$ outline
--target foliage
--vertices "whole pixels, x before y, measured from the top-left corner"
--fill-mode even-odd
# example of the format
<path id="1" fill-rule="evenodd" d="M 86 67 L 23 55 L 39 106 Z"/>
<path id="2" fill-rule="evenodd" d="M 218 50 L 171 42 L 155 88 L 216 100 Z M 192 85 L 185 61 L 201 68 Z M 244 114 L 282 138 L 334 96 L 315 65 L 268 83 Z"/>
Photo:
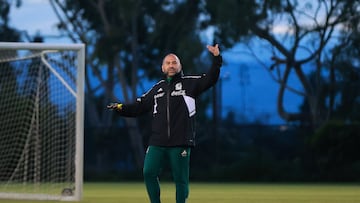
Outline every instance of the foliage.
<path id="1" fill-rule="evenodd" d="M 331 87 L 330 92 L 341 86 L 343 81 L 338 81 L 334 79 L 337 75 L 338 66 L 333 63 L 326 63 L 330 61 L 336 61 L 338 54 L 335 49 L 340 49 L 350 44 L 355 45 L 353 40 L 358 38 L 359 1 L 331 0 L 302 2 L 293 0 L 285 1 L 274 0 L 256 1 L 248 1 L 233 0 L 229 1 L 207 1 L 207 9 L 209 17 L 208 24 L 215 27 L 215 38 L 222 44 L 231 47 L 240 41 L 245 43 L 249 48 L 249 54 L 265 66 L 273 78 L 280 86 L 277 99 L 277 109 L 280 116 L 286 121 L 302 122 L 316 128 L 331 117 L 337 94 L 323 91 L 326 86 Z M 304 98 L 307 107 L 297 112 L 286 111 L 284 99 L 285 91 L 290 91 Z M 252 46 L 260 46 L 268 47 L 269 58 L 272 64 L 268 65 L 269 61 L 253 51 Z M 301 85 L 300 90 L 290 86 L 289 77 L 293 72 Z M 343 27 L 346 34 L 344 40 L 337 38 Z M 324 105 L 328 99 L 331 107 Z M 350 57 L 346 57 L 347 61 L 351 63 Z M 238 12 L 227 12 L 230 10 Z"/>
<path id="2" fill-rule="evenodd" d="M 0 37 L 1 41 L 8 41 L 15 42 L 20 40 L 20 33 L 16 29 L 9 27 L 9 15 L 11 7 L 11 3 L 13 3 L 13 1 L 5 0 L 0 0 Z M 21 4 L 21 0 L 16 0 L 16 5 L 18 8 Z"/>
<path id="3" fill-rule="evenodd" d="M 139 1 L 127 0 L 121 1 L 113 0 L 109 1 L 95 0 L 64 1 L 50 0 L 52 5 L 59 19 L 58 29 L 76 42 L 86 43 L 87 47 L 87 63 L 86 82 L 87 101 L 86 105 L 87 121 L 90 126 L 109 127 L 114 121 L 114 114 L 109 113 L 104 107 L 110 102 L 118 101 L 124 103 L 131 103 L 140 95 L 147 91 L 143 86 L 148 86 L 148 82 L 153 82 L 154 78 L 158 79 L 162 77 L 160 69 L 162 57 L 169 52 L 173 52 L 179 55 L 183 67 L 186 73 L 197 73 L 206 71 L 202 69 L 208 65 L 200 60 L 205 48 L 201 41 L 200 36 L 199 18 L 202 7 L 202 1 L 197 0 L 191 1 L 174 1 L 170 0 L 160 1 Z M 143 136 L 137 122 L 125 118 L 125 123 L 130 129 L 130 140 L 138 167 L 142 167 L 144 150 L 143 143 Z"/>
<path id="4" fill-rule="evenodd" d="M 317 168 L 322 175 L 322 178 L 332 177 L 332 180 L 354 180 L 359 178 L 352 175 L 355 174 L 348 171 L 352 170 L 359 170 L 360 159 L 359 159 L 358 155 L 360 152 L 359 146 L 360 144 L 360 127 L 359 123 L 346 124 L 344 121 L 333 120 L 328 122 L 318 129 L 310 139 L 309 142 L 312 148 L 315 158 Z"/>
<path id="5" fill-rule="evenodd" d="M 198 136 L 199 144 L 194 153 L 194 174 L 213 177 L 244 180 L 330 180 L 335 177 L 339 180 L 348 180 L 350 176 L 346 177 L 341 175 L 350 174 L 358 178 L 354 172 L 360 168 L 356 155 L 359 151 L 352 145 L 358 141 L 356 125 L 360 118 L 359 85 L 359 50 L 360 45 L 359 24 L 359 1 L 354 0 L 288 1 L 275 0 L 253 1 L 249 0 L 205 1 L 176 1 L 90 0 L 69 1 L 50 0 L 59 19 L 58 29 L 75 42 L 87 44 L 86 99 L 86 137 L 87 163 L 93 166 L 90 172 L 96 174 L 98 168 L 111 167 L 120 161 L 123 167 L 133 166 L 134 161 L 140 169 L 145 145 L 142 141 L 147 139 L 149 124 L 147 116 L 140 118 L 137 123 L 122 119 L 110 113 L 104 108 L 109 101 L 130 102 L 146 90 L 143 86 L 161 76 L 160 67 L 162 56 L 172 51 L 179 55 L 186 73 L 202 72 L 207 69 L 207 58 L 203 56 L 204 46 L 200 37 L 202 31 L 214 32 L 214 42 L 218 43 L 224 48 L 229 48 L 240 42 L 248 46 L 250 55 L 264 64 L 272 77 L 279 84 L 278 101 L 277 107 L 279 114 L 285 121 L 305 124 L 319 128 L 311 139 L 313 154 L 309 155 L 299 138 L 302 127 L 286 133 L 261 126 L 254 126 L 255 131 L 239 129 L 236 123 L 221 123 L 221 128 L 217 134 L 210 128 L 212 124 L 205 112 L 210 100 L 209 94 L 200 99 L 205 103 L 200 105 Z M 8 17 L 11 1 L 1 0 L 0 37 L 8 41 L 17 40 L 20 36 L 14 29 L 8 27 Z M 286 90 L 304 97 L 304 103 L 297 112 L 286 112 L 284 97 Z M 302 89 L 295 89 L 289 85 L 289 74 L 296 74 Z M 254 53 L 252 47 L 260 45 L 266 47 L 270 57 Z M 342 120 L 340 124 L 328 123 L 332 118 Z M 319 171 L 305 171 L 314 167 Z M 111 128 L 113 124 L 120 128 Z M 308 133 L 304 133 L 303 137 L 307 137 Z M 121 153 L 121 157 L 113 156 Z M 208 168 L 210 173 L 204 173 Z"/>
<path id="6" fill-rule="evenodd" d="M 244 125 L 231 124 L 221 128 L 217 136 L 213 134 L 211 124 L 198 126 L 197 145 L 191 152 L 191 181 L 223 181 L 227 182 L 238 181 L 284 182 L 289 181 L 304 182 L 313 181 L 360 181 L 360 163 L 357 156 L 359 151 L 356 147 L 359 143 L 357 134 L 350 134 L 358 131 L 358 127 L 352 124 L 352 129 L 342 130 L 349 133 L 349 136 L 331 136 L 327 133 L 333 131 L 341 132 L 330 128 L 322 133 L 324 135 L 310 145 L 310 141 L 303 139 L 306 137 L 311 138 L 312 133 L 296 126 L 278 126 Z M 128 144 L 127 128 L 118 129 L 113 128 L 106 137 L 108 139 L 88 140 L 92 137 L 103 138 L 105 129 L 88 129 L 88 134 L 96 132 L 97 136 L 90 136 L 86 137 L 85 156 L 85 181 L 109 181 L 142 180 L 142 173 L 134 167 L 133 155 Z M 160 176 L 161 180 L 172 180 L 171 171 L 166 165 Z M 104 162 L 100 164 L 96 162 L 97 154 L 104 154 Z M 104 150 L 99 142 L 118 143 L 118 144 L 108 144 Z"/>

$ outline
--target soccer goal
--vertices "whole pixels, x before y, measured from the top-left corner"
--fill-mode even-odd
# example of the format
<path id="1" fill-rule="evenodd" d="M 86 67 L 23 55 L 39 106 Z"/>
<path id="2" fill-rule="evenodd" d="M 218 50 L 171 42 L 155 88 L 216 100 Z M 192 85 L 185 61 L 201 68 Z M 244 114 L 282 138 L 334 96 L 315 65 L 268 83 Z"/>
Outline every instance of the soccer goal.
<path id="1" fill-rule="evenodd" d="M 83 173 L 83 148 L 84 90 L 85 44 L 57 44 L 0 42 L 0 199 L 25 199 L 48 200 L 80 201 L 82 197 Z"/>

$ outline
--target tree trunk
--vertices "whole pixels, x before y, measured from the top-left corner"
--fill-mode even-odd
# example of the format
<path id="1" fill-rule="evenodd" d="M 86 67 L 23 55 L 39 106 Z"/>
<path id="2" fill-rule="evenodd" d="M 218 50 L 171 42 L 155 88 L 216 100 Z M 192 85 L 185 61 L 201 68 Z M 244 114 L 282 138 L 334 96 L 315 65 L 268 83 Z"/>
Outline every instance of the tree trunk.
<path id="1" fill-rule="evenodd" d="M 139 130 L 138 124 L 136 120 L 132 118 L 125 118 L 126 123 L 129 130 L 130 141 L 131 143 L 131 147 L 133 151 L 134 157 L 136 164 L 139 169 L 143 167 L 144 157 L 144 151 L 143 140 L 141 134 Z"/>

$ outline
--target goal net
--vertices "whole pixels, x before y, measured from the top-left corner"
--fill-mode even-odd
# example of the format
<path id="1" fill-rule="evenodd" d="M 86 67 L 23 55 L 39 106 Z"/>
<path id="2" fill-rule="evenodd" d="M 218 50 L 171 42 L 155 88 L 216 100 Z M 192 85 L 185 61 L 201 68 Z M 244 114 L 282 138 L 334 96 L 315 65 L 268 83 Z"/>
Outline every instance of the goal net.
<path id="1" fill-rule="evenodd" d="M 85 45 L 81 44 L 66 44 L 62 45 L 56 44 L 28 43 L 6 43 L 0 43 L 0 198 L 7 199 L 28 199 L 78 201 L 82 198 L 83 168 L 83 112 Z"/>

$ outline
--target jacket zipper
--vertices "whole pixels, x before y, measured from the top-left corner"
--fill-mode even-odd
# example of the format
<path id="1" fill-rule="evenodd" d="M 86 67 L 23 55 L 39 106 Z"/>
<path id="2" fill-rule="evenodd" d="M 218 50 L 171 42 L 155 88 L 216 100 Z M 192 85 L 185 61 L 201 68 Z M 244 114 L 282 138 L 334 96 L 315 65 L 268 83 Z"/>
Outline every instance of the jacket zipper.
<path id="1" fill-rule="evenodd" d="M 170 106 L 170 100 L 169 102 L 170 98 L 170 84 L 168 85 L 167 96 L 167 127 L 168 139 L 170 139 L 170 109 L 169 104 Z"/>

